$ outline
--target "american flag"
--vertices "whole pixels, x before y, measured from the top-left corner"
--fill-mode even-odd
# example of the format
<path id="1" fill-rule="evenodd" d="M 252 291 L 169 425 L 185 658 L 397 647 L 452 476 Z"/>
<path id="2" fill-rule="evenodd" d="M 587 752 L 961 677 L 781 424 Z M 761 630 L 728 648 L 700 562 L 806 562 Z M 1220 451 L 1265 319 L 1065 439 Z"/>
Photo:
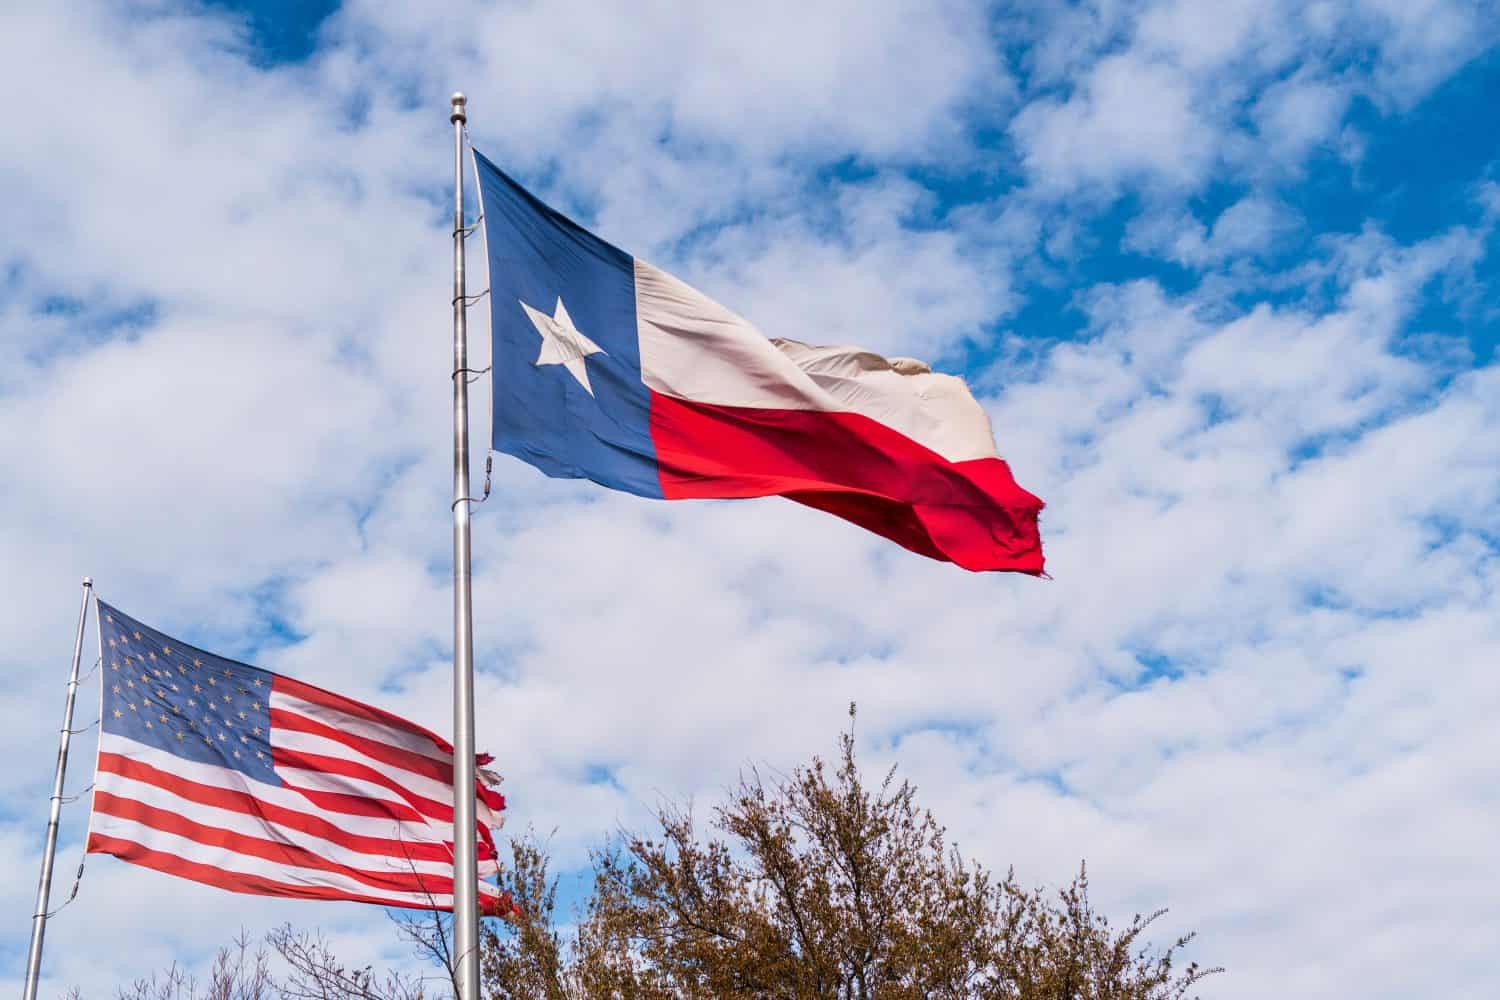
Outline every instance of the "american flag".
<path id="1" fill-rule="evenodd" d="M 102 602 L 97 604 L 102 651 L 101 729 L 87 850 L 236 892 L 305 898 L 351 900 L 401 907 L 451 910 L 453 902 L 452 747 L 439 736 L 398 716 L 299 681 L 204 652 L 150 628 Z M 498 870 L 490 828 L 498 825 L 504 798 L 482 782 L 476 790 L 481 875 Z M 510 899 L 481 879 L 479 900 L 490 913 L 508 912 Z"/>

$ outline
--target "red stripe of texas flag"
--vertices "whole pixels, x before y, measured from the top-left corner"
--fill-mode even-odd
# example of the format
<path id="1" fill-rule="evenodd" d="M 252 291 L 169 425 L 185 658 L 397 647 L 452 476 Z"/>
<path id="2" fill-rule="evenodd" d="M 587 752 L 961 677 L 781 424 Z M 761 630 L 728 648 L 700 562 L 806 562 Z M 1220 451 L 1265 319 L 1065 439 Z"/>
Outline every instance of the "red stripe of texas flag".
<path id="1" fill-rule="evenodd" d="M 653 390 L 650 416 L 664 496 L 672 499 L 780 495 L 842 517 L 918 553 L 972 570 L 1004 569 L 1040 576 L 1044 566 L 1037 518 L 1044 503 L 1016 483 L 1005 460 L 987 457 L 953 463 L 888 426 L 857 413 L 733 406 L 684 401 Z"/>

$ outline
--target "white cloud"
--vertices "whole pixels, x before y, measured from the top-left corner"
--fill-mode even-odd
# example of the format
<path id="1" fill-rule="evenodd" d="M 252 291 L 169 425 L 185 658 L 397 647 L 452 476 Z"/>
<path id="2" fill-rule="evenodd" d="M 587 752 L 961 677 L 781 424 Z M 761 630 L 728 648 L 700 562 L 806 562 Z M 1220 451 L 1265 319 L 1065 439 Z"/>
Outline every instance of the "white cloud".
<path id="1" fill-rule="evenodd" d="M 679 268 L 685 273 L 708 272 L 694 282 L 736 308 L 744 301 L 760 304 L 752 321 L 769 334 L 818 343 L 853 343 L 890 354 L 934 356 L 962 337 L 978 343 L 988 339 L 982 328 L 1014 307 L 1007 250 L 980 235 L 931 223 L 932 197 L 908 181 L 881 177 L 866 183 L 845 185 L 820 208 L 761 217 L 754 225 L 727 227 L 691 249 Z"/>
<path id="2" fill-rule="evenodd" d="M 1023 150 L 1024 163 L 1034 186 L 1065 191 L 1094 183 L 1110 191 L 1123 181 L 1163 181 L 1173 185 L 1194 186 L 1215 159 L 1215 134 L 1195 108 L 1189 81 L 1169 65 L 1124 54 L 1107 57 L 1090 70 L 1079 91 L 1065 101 L 1045 99 L 1029 104 L 1017 117 L 1012 128 Z"/>
<path id="3" fill-rule="evenodd" d="M 1272 165 L 1300 165 L 1318 144 L 1326 142 L 1336 135 L 1350 97 L 1348 88 L 1336 82 L 1296 76 L 1272 85 L 1256 100 L 1252 112 L 1258 136 L 1268 152 Z"/>
<path id="4" fill-rule="evenodd" d="M 1240 179 L 1295 174 L 1318 149 L 1338 147 L 1344 117 L 1352 99 L 1362 95 L 1387 112 L 1408 109 L 1498 38 L 1493 5 L 1440 0 L 1414 4 L 1380 0 L 1304 4 L 1247 0 L 1210 4 L 1163 0 L 1132 4 L 1090 2 L 1040 17 L 1035 85 L 1010 128 L 1032 183 L 1042 194 L 1078 198 L 1114 197 L 1123 183 L 1191 193 L 1217 178 Z"/>
<path id="5" fill-rule="evenodd" d="M 1226 209 L 1215 222 L 1210 242 L 1226 252 L 1256 252 L 1268 249 L 1278 234 L 1293 225 L 1286 211 L 1269 199 L 1255 196 L 1247 196 Z"/>
<path id="6" fill-rule="evenodd" d="M 926 3 L 894 0 L 873 10 L 864 4 L 809 4 L 779 1 L 748 7 L 690 9 L 658 1 L 612 10 L 585 3 L 471 5 L 465 12 L 357 3 L 340 13 L 334 34 L 358 40 L 382 68 L 397 67 L 433 91 L 452 86 L 447 76 L 456 70 L 492 103 L 480 106 L 491 124 L 475 126 L 524 156 L 557 151 L 561 130 L 642 131 L 637 141 L 647 145 L 661 138 L 722 145 L 757 158 L 808 149 L 837 155 L 902 153 L 954 135 L 959 107 L 977 95 L 1004 95 L 1010 86 L 988 39 L 983 9 L 961 2 Z M 595 179 L 622 163 L 570 164 Z M 504 47 L 506 59 L 489 57 Z"/>
<path id="7" fill-rule="evenodd" d="M 1394 107 L 1409 107 L 1456 68 L 1495 42 L 1497 6 L 1490 0 L 1469 3 L 1447 0 L 1358 0 L 1346 16 L 1346 23 L 1356 25 L 1361 35 L 1372 38 L 1379 47 L 1374 76 L 1375 96 Z"/>
<path id="8" fill-rule="evenodd" d="M 1261 256 L 1278 250 L 1278 240 L 1296 231 L 1301 221 L 1290 210 L 1265 195 L 1252 193 L 1229 206 L 1215 220 L 1211 230 L 1185 210 L 1164 207 L 1138 216 L 1127 229 L 1125 246 L 1131 250 L 1156 255 L 1194 269 L 1205 269 L 1248 256 Z"/>
<path id="9" fill-rule="evenodd" d="M 1190 72 L 1199 73 L 1214 70 L 1248 57 L 1257 58 L 1256 50 L 1269 41 L 1280 41 L 1269 30 L 1278 13 L 1277 5 L 1251 0 L 1232 0 L 1210 6 L 1185 0 L 1148 5 L 1141 13 L 1136 34 L 1138 43 L 1161 54 Z"/>

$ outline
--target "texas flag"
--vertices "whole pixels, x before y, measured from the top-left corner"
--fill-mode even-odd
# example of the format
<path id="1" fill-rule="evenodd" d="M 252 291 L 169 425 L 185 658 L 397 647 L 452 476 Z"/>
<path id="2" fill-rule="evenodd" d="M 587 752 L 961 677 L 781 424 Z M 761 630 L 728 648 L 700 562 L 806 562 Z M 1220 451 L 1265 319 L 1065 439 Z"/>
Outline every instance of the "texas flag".
<path id="1" fill-rule="evenodd" d="M 636 495 L 668 499 L 782 496 L 842 517 L 923 555 L 975 570 L 1044 571 L 1038 524 L 1042 501 L 1016 484 L 1006 462 L 998 457 L 987 416 L 960 378 L 933 372 L 925 363 L 844 346 L 812 346 L 799 340 L 767 338 L 744 319 L 677 278 L 612 246 L 541 202 L 475 151 L 488 256 L 493 337 L 493 446 L 555 477 L 582 478 Z"/>

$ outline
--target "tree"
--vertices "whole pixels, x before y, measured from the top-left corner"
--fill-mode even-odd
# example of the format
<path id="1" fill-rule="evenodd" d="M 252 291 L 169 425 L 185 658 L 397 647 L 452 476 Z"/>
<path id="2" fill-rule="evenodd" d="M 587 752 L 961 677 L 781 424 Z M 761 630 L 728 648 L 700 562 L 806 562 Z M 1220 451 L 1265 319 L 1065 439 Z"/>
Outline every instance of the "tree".
<path id="1" fill-rule="evenodd" d="M 493 1000 L 544 996 L 550 1000 L 686 1000 L 690 998 L 835 998 L 839 1000 L 902 1000 L 934 997 L 1021 1000 L 1179 1000 L 1212 971 L 1177 961 L 1191 934 L 1159 950 L 1143 940 L 1148 929 L 1165 911 L 1140 916 L 1118 929 L 1090 905 L 1086 868 L 1057 894 L 1021 887 L 1012 872 L 1000 879 L 947 844 L 942 826 L 915 802 L 915 789 L 890 771 L 877 787 L 867 786 L 858 770 L 851 726 L 832 769 L 818 758 L 784 778 L 768 778 L 756 768 L 743 775 L 726 803 L 713 811 L 709 836 L 702 835 L 690 810 L 665 805 L 652 836 L 623 833 L 615 846 L 596 855 L 593 891 L 574 936 L 562 935 L 555 921 L 555 889 L 545 852 L 531 839 L 515 842 L 507 883 L 523 914 L 509 926 L 487 929 L 483 962 L 487 988 Z"/>
<path id="2" fill-rule="evenodd" d="M 858 770 L 852 724 L 831 767 L 818 757 L 789 775 L 771 776 L 750 768 L 701 830 L 690 808 L 663 805 L 651 835 L 626 832 L 594 856 L 593 888 L 574 929 L 565 932 L 556 912 L 557 883 L 547 851 L 532 835 L 516 839 L 502 881 L 518 907 L 511 921 L 487 923 L 481 940 L 484 990 L 490 1000 L 749 1000 L 927 1000 L 1181 1000 L 1213 970 L 1178 960 L 1192 934 L 1156 948 L 1145 937 L 1164 909 L 1117 927 L 1092 907 L 1086 867 L 1060 892 L 1023 887 L 1011 871 L 1002 878 L 962 856 L 930 813 L 916 806 L 916 789 L 889 770 L 878 785 L 867 785 Z M 243 937 L 221 955 L 208 990 L 200 991 L 177 970 L 120 991 L 120 1000 L 413 1000 L 450 994 L 452 969 L 448 918 L 436 913 L 397 917 L 398 931 L 443 973 L 426 977 L 346 967 L 316 934 L 280 928 L 267 941 L 291 971 L 282 979 L 270 975 L 264 953 L 251 953 Z"/>
<path id="3" fill-rule="evenodd" d="M 439 983 L 438 996 L 451 995 L 451 970 L 440 979 L 395 971 L 377 974 L 373 968 L 349 966 L 334 953 L 320 933 L 295 930 L 287 924 L 267 934 L 267 941 L 285 964 L 287 971 L 284 977 L 272 980 L 275 997 L 284 1000 L 424 1000 L 427 985 L 435 980 Z M 442 923 L 435 918 L 430 925 L 439 939 L 445 938 Z M 398 922 L 404 937 L 411 939 L 407 929 L 410 925 Z"/>
<path id="4" fill-rule="evenodd" d="M 231 943 L 218 951 L 206 981 L 200 984 L 196 978 L 176 964 L 162 972 L 121 987 L 117 992 L 118 1000 L 276 1000 L 281 996 L 269 969 L 268 954 L 263 946 L 252 950 L 250 938 L 242 931 Z M 69 992 L 69 1000 L 79 1000 L 79 990 Z"/>

